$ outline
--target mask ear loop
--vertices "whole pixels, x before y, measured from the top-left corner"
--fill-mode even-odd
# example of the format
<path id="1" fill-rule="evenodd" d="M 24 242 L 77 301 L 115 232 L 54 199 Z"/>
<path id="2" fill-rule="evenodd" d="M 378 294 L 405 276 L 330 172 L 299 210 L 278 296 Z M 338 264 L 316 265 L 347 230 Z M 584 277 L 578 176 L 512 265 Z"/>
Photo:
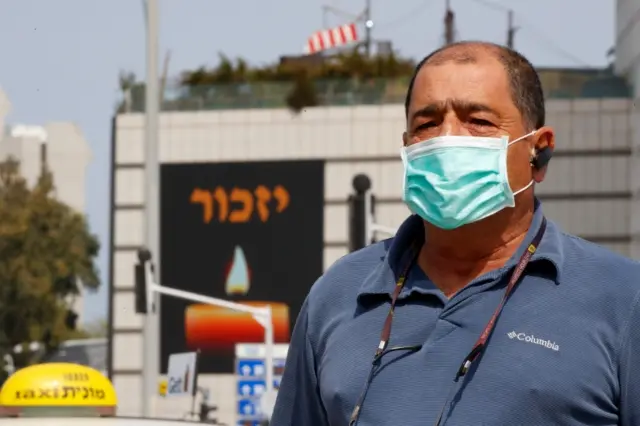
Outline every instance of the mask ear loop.
<path id="1" fill-rule="evenodd" d="M 400 150 L 400 153 L 401 161 L 404 163 L 402 164 L 406 163 L 407 160 L 406 147 L 402 147 Z"/>
<path id="2" fill-rule="evenodd" d="M 407 158 L 406 147 L 402 147 L 400 151 L 400 155 L 403 166 L 402 190 L 403 198 L 405 193 L 406 188 L 407 172 L 408 162 Z"/>
<path id="3" fill-rule="evenodd" d="M 536 134 L 537 130 L 535 130 L 518 138 L 508 143 L 507 146 L 509 146 L 515 143 L 519 142 L 532 136 Z"/>
<path id="4" fill-rule="evenodd" d="M 529 133 L 522 136 L 508 143 L 507 146 L 508 146 L 526 139 L 536 134 L 537 130 L 534 130 Z M 534 184 L 534 180 L 532 179 L 527 185 L 520 189 L 512 193 L 515 196 L 521 193 L 529 188 Z M 534 150 L 532 148 L 532 159 L 534 154 Z"/>
<path id="5" fill-rule="evenodd" d="M 521 193 L 529 188 L 533 185 L 534 181 L 533 178 L 527 185 L 517 191 L 513 192 L 514 197 L 515 196 Z"/>

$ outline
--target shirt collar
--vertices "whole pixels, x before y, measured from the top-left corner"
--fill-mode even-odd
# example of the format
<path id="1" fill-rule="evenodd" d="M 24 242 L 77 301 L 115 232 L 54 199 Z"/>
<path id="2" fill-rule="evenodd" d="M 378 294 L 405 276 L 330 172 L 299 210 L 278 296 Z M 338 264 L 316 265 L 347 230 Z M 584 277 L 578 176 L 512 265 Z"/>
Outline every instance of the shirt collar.
<path id="1" fill-rule="evenodd" d="M 369 294 L 391 294 L 398 278 L 403 271 L 410 259 L 412 253 L 411 246 L 416 242 L 420 244 L 424 243 L 424 226 L 423 221 L 418 215 L 412 215 L 403 222 L 394 237 L 383 242 L 385 253 L 379 265 L 370 272 L 359 290 L 358 297 Z M 547 227 L 539 246 L 532 257 L 531 262 L 540 264 L 545 263 L 551 266 L 553 270 L 550 277 L 559 285 L 564 259 L 563 248 L 561 238 L 562 233 L 553 222 L 547 220 Z M 518 249 L 504 267 L 503 272 L 509 271 L 515 267 L 520 258 L 531 242 L 541 226 L 544 216 L 540 202 L 535 199 L 534 215 L 531 225 L 525 239 Z M 426 292 L 432 292 L 426 288 Z"/>

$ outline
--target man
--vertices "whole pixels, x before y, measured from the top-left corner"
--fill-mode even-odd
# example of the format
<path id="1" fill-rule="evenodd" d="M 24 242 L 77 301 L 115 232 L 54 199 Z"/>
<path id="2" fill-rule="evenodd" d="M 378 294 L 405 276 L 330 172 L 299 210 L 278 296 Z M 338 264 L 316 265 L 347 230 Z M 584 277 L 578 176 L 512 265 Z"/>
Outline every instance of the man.
<path id="1" fill-rule="evenodd" d="M 545 219 L 532 185 L 542 181 L 555 144 L 553 129 L 546 127 L 543 95 L 537 72 L 523 56 L 507 48 L 485 43 L 466 42 L 450 45 L 433 53 L 420 63 L 407 93 L 406 110 L 407 121 L 402 158 L 405 169 L 403 198 L 414 214 L 403 223 L 395 237 L 349 255 L 336 262 L 312 288 L 301 311 L 291 341 L 284 377 L 272 419 L 272 426 L 329 426 L 519 425 L 640 425 L 640 380 L 635 366 L 640 365 L 640 265 L 591 243 L 563 233 L 557 225 Z"/>

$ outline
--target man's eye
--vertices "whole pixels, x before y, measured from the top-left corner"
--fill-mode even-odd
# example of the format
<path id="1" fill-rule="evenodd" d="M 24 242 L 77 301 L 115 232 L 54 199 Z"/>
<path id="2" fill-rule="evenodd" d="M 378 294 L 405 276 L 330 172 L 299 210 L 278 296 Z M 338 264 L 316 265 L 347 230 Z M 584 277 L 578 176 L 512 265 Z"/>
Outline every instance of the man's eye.
<path id="1" fill-rule="evenodd" d="M 471 124 L 482 126 L 492 126 L 493 124 L 487 120 L 474 118 L 470 120 L 471 122 Z"/>
<path id="2" fill-rule="evenodd" d="M 416 129 L 417 130 L 427 129 L 435 126 L 435 122 L 427 122 L 418 126 Z"/>

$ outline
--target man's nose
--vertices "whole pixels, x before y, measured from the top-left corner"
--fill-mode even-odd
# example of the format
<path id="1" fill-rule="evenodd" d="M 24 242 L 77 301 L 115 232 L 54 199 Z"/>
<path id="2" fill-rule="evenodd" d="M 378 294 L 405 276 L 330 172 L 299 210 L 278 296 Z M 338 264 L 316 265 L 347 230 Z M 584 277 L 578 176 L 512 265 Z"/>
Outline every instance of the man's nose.
<path id="1" fill-rule="evenodd" d="M 439 136 L 460 136 L 469 135 L 468 129 L 466 129 L 458 116 L 452 111 L 446 113 L 442 124 L 440 128 L 440 132 Z"/>

